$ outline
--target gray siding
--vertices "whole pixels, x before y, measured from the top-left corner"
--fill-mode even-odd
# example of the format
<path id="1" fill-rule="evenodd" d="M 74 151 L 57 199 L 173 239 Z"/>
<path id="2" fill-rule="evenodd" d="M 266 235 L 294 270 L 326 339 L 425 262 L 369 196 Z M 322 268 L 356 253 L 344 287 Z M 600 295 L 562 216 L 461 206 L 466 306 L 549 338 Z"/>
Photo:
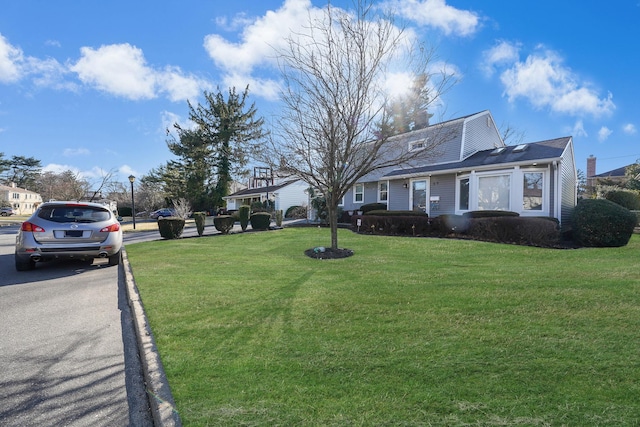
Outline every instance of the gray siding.
<path id="1" fill-rule="evenodd" d="M 404 183 L 409 181 L 401 180 L 395 180 L 393 181 L 389 181 L 389 193 L 388 210 L 405 210 L 409 209 L 409 189 L 404 187 Z"/>
<path id="2" fill-rule="evenodd" d="M 465 159 L 478 151 L 490 149 L 504 145 L 496 127 L 490 112 L 484 112 L 476 116 L 470 118 L 466 120 L 464 140 L 464 146 L 461 155 L 461 160 Z"/>
<path id="3" fill-rule="evenodd" d="M 432 218 L 444 214 L 455 214 L 455 188 L 456 182 L 455 175 L 449 174 L 450 175 L 432 176 L 430 179 L 430 196 L 439 196 L 440 198 L 437 209 L 430 209 L 429 213 Z"/>
<path id="4" fill-rule="evenodd" d="M 559 166 L 560 168 L 561 186 L 562 190 L 560 220 L 562 224 L 562 228 L 565 229 L 571 225 L 571 216 L 574 208 L 577 202 L 577 182 L 575 164 L 575 159 L 573 153 L 573 141 L 571 140 L 563 154 L 561 162 Z"/>

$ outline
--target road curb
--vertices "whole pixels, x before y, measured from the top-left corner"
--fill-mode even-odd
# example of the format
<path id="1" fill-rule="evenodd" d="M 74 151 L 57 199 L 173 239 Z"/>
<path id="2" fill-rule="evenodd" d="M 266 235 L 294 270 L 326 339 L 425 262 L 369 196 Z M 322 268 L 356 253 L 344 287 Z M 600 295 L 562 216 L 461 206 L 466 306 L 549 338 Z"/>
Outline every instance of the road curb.
<path id="1" fill-rule="evenodd" d="M 132 312 L 138 346 L 138 350 L 142 364 L 143 373 L 146 386 L 146 390 L 155 427 L 181 427 L 182 423 L 179 414 L 175 408 L 175 404 L 154 339 L 151 329 L 147 321 L 143 306 L 128 259 L 126 251 L 123 246 L 122 253 L 122 265 L 128 300 Z"/>

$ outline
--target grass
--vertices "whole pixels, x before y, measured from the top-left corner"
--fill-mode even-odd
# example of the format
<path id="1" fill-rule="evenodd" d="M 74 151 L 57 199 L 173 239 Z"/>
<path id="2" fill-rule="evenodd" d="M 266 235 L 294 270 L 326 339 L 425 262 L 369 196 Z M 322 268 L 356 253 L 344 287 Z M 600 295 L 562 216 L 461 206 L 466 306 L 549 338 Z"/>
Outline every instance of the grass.
<path id="1" fill-rule="evenodd" d="M 556 250 L 457 240 L 363 236 L 340 229 L 340 245 L 355 250 L 353 258 L 325 261 L 306 258 L 302 251 L 328 241 L 328 230 L 310 228 L 142 243 L 126 247 L 181 417 L 186 426 L 254 425 L 359 426 L 383 425 L 436 426 L 638 426 L 640 422 L 640 284 L 638 269 L 640 236 L 635 235 L 625 248 Z"/>

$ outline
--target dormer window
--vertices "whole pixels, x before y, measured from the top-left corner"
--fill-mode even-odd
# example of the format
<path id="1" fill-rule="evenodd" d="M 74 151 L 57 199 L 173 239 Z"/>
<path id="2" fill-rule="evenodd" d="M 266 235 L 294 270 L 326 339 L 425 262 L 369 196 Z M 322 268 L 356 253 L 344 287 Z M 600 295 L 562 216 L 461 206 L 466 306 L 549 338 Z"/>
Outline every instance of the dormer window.
<path id="1" fill-rule="evenodd" d="M 409 142 L 409 151 L 416 151 L 421 150 L 426 148 L 426 140 L 422 140 L 418 141 L 415 141 Z"/>

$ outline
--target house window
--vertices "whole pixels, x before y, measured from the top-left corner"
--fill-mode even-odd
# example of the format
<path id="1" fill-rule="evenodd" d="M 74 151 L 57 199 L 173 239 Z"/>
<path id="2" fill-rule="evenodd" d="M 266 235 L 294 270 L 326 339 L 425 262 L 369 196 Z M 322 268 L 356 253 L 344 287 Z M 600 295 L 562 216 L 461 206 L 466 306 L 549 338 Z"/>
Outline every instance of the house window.
<path id="1" fill-rule="evenodd" d="M 478 178 L 478 210 L 510 210 L 510 175 L 496 175 L 494 176 L 483 176 Z"/>
<path id="2" fill-rule="evenodd" d="M 528 211 L 543 211 L 543 202 L 544 174 L 541 172 L 525 172 L 523 175 L 523 210 Z"/>
<path id="3" fill-rule="evenodd" d="M 424 140 L 413 141 L 409 142 L 409 151 L 417 151 L 426 148 L 426 139 L 422 139 Z"/>
<path id="4" fill-rule="evenodd" d="M 384 182 L 380 182 L 378 185 L 378 201 L 381 202 L 387 202 L 388 200 L 388 183 L 389 182 L 385 181 Z"/>
<path id="5" fill-rule="evenodd" d="M 344 200 L 344 194 L 340 199 L 339 204 L 338 202 L 338 206 L 344 206 L 345 203 L 344 202 L 345 198 Z"/>
<path id="6" fill-rule="evenodd" d="M 469 210 L 469 188 L 470 178 L 463 178 L 458 181 L 459 198 L 458 209 L 464 211 Z"/>
<path id="7" fill-rule="evenodd" d="M 363 203 L 364 199 L 364 184 L 360 183 L 361 184 L 355 184 L 354 189 L 354 200 L 353 198 L 354 203 Z"/>

